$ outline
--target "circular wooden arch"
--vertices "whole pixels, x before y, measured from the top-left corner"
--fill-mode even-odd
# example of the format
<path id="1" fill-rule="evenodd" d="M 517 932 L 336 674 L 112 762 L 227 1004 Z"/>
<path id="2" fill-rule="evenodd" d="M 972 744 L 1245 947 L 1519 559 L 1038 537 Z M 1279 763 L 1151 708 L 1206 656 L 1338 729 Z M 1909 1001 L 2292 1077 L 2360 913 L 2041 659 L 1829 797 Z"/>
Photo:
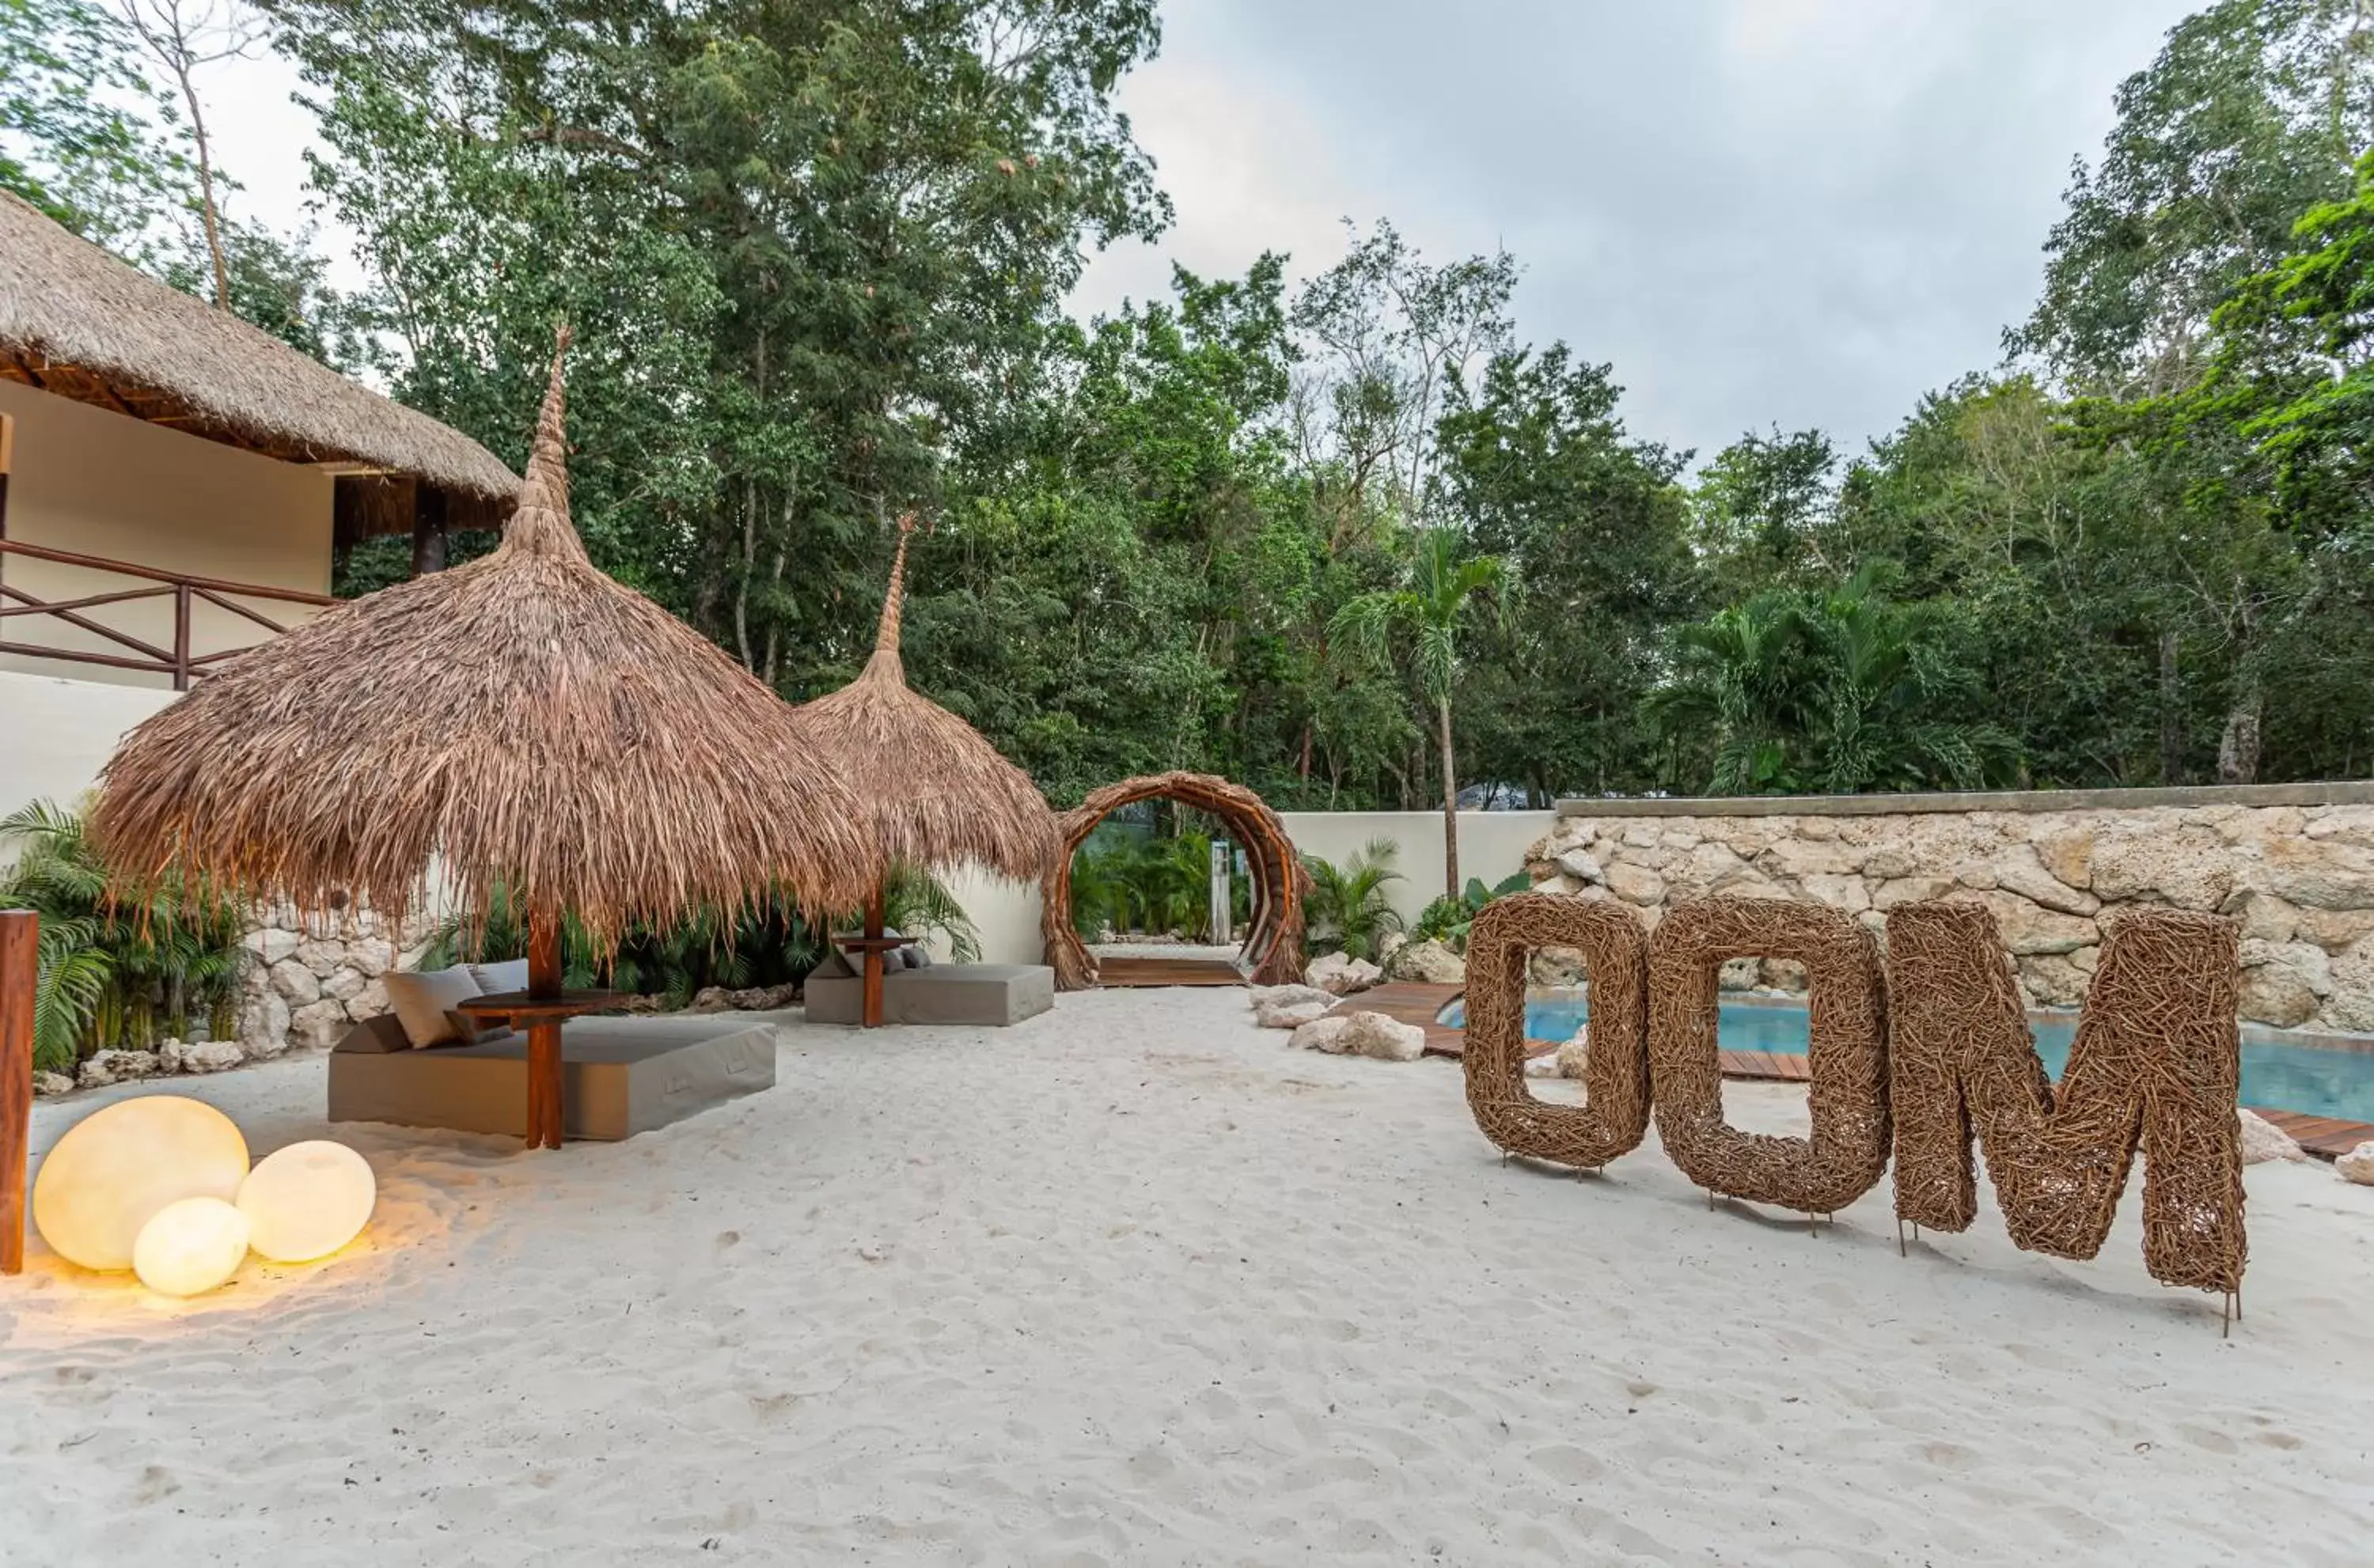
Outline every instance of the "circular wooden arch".
<path id="1" fill-rule="evenodd" d="M 1286 833 L 1281 819 L 1252 790 L 1215 776 L 1178 772 L 1131 778 L 1091 792 L 1079 807 L 1060 818 L 1062 846 L 1042 881 L 1042 933 L 1046 964 L 1053 969 L 1058 990 L 1091 989 L 1099 984 L 1098 965 L 1075 929 L 1071 883 L 1075 855 L 1100 821 L 1117 809 L 1146 800 L 1167 798 L 1218 817 L 1246 853 L 1253 883 L 1252 925 L 1239 962 L 1253 985 L 1300 983 L 1306 965 L 1304 938 L 1310 878 Z"/>

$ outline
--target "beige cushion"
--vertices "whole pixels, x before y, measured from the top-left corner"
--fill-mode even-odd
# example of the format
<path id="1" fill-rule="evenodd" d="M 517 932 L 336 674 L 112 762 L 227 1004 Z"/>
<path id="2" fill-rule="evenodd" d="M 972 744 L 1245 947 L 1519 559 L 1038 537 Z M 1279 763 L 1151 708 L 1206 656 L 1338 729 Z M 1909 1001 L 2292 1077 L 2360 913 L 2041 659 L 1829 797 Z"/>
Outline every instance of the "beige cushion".
<path id="1" fill-rule="evenodd" d="M 846 954 L 836 947 L 811 971 L 811 977 L 829 978 L 850 978 L 856 973 Z"/>
<path id="2" fill-rule="evenodd" d="M 417 1048 L 436 1045 L 457 1037 L 448 1013 L 462 1002 L 483 994 L 467 965 L 457 965 L 444 970 L 424 973 L 388 972 L 382 978 L 391 1006 L 412 1047 Z"/>
<path id="3" fill-rule="evenodd" d="M 506 962 L 472 964 L 467 965 L 480 994 L 492 996 L 525 991 L 529 986 L 529 965 L 525 957 Z"/>

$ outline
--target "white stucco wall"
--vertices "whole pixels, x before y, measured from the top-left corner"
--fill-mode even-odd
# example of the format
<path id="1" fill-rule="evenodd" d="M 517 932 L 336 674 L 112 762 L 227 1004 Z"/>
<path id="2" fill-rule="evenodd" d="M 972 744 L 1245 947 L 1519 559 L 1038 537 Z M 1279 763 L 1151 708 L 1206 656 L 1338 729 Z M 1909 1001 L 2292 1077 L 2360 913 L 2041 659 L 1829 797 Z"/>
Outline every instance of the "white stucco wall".
<path id="1" fill-rule="evenodd" d="M 982 963 L 1033 965 L 1042 962 L 1040 925 L 1041 902 L 1038 885 L 1013 883 L 970 867 L 944 875 L 943 880 L 964 908 L 979 931 Z M 934 956 L 944 960 L 948 956 L 945 942 L 934 942 Z"/>
<path id="2" fill-rule="evenodd" d="M 224 581 L 326 594 L 332 568 L 334 479 L 318 469 L 276 461 L 7 381 L 0 381 L 0 414 L 12 423 L 6 529 L 9 540 Z M 0 579 L 50 601 L 149 587 L 136 579 L 25 558 L 0 556 Z M 175 611 L 170 597 L 98 606 L 80 612 L 88 619 L 170 650 Z M 200 601 L 192 607 L 192 653 L 201 655 L 250 646 L 272 634 L 243 617 Z M 132 650 L 46 616 L 10 617 L 5 640 L 138 657 Z M 170 676 L 0 654 L 0 670 L 65 675 L 92 684 L 170 688 Z M 318 612 L 310 606 L 255 599 L 241 602 L 283 626 L 298 625 Z"/>
<path id="3" fill-rule="evenodd" d="M 68 805 L 91 786 L 123 733 L 176 699 L 173 692 L 92 683 L 0 670 L 0 815 L 45 797 Z"/>
<path id="4" fill-rule="evenodd" d="M 1392 903 L 1406 922 L 1414 923 L 1428 903 L 1444 894 L 1443 817 L 1440 812 L 1409 813 L 1281 813 L 1287 834 L 1300 851 L 1340 865 L 1375 838 L 1384 838 L 1399 846 L 1394 864 L 1403 880 L 1389 885 Z M 1526 851 L 1557 825 L 1556 813 L 1542 812 L 1463 813 L 1459 816 L 1460 878 L 1480 878 L 1489 886 L 1524 869 Z"/>

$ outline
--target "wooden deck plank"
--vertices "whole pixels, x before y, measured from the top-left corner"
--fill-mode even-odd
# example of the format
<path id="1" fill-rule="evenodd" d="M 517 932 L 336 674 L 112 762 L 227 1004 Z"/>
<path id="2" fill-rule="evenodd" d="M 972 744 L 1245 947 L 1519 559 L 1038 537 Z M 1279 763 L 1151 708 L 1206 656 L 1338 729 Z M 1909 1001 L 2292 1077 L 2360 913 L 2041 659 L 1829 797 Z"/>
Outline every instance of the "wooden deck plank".
<path id="1" fill-rule="evenodd" d="M 1227 987 L 1245 985 L 1243 973 L 1230 961 L 1209 959 L 1179 959 L 1116 956 L 1100 959 L 1098 964 L 1099 983 L 1106 988 Z"/>

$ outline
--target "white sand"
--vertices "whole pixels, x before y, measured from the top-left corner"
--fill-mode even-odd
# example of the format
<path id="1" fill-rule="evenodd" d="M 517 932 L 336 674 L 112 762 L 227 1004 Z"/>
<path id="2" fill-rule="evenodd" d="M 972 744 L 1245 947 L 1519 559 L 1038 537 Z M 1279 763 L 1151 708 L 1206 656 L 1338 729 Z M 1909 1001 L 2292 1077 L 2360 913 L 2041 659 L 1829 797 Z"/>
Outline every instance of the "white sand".
<path id="1" fill-rule="evenodd" d="M 0 1292 L 0 1562 L 21 1564 L 1069 1563 L 2363 1564 L 2374 1556 L 2374 1199 L 2321 1165 L 2253 1167 L 2249 1321 L 2223 1344 L 2209 1298 L 2161 1290 L 2143 1274 L 2133 1204 L 2101 1262 L 2068 1265 L 2013 1251 L 1992 1215 L 1899 1261 L 1884 1188 L 1816 1239 L 1796 1221 L 1705 1203 L 1651 1145 L 1591 1181 L 1503 1166 L 1468 1122 L 1454 1067 L 1321 1059 L 1246 1025 L 1238 992 L 1085 995 L 1012 1032 L 785 1030 L 775 1091 L 629 1143 L 522 1157 L 507 1141 L 342 1129 L 381 1172 L 382 1215 L 357 1251 L 307 1270 L 256 1265 L 220 1295 L 177 1307 L 37 1254 L 24 1281 Z M 265 1149 L 323 1131 L 318 1059 L 195 1082 Z M 1803 1117 L 1798 1091 L 1733 1087 L 1734 1119 L 1776 1131 Z M 97 1101 L 40 1106 L 42 1143 Z"/>

